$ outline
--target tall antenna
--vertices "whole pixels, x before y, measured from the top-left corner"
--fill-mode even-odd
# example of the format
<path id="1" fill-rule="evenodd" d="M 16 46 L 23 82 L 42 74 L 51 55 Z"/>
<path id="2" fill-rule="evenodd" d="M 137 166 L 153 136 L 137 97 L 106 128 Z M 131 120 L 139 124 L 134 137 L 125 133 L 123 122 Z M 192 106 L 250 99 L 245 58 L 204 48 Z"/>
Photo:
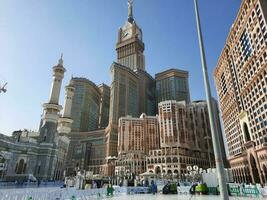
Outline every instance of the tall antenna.
<path id="1" fill-rule="evenodd" d="M 134 20 L 133 17 L 133 0 L 128 0 L 128 20 L 131 24 Z"/>

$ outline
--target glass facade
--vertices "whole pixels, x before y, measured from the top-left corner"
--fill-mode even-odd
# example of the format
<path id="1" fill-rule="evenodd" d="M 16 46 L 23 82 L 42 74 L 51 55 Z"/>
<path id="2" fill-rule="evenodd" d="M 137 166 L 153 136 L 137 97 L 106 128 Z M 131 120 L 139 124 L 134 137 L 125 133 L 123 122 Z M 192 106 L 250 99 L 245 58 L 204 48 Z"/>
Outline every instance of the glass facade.
<path id="1" fill-rule="evenodd" d="M 97 87 L 92 82 L 87 79 L 83 78 L 73 78 L 73 82 L 75 89 L 75 91 L 72 103 L 71 118 L 74 120 L 72 126 L 72 131 L 87 131 L 96 130 L 98 127 L 99 118 L 100 98 L 100 93 Z"/>
<path id="2" fill-rule="evenodd" d="M 171 70 L 169 75 L 167 70 L 166 72 L 163 72 L 163 74 L 156 75 L 156 93 L 157 101 L 158 103 L 162 101 L 170 100 L 183 101 L 190 102 L 189 88 L 188 83 L 188 77 L 183 76 L 179 76 L 179 74 L 174 74 Z"/>
<path id="3" fill-rule="evenodd" d="M 128 112 L 129 110 L 128 114 L 133 116 L 136 117 L 138 116 L 138 100 L 137 102 L 138 96 L 138 83 L 135 81 L 131 79 L 129 79 L 129 91 L 128 108 Z"/>
<path id="4" fill-rule="evenodd" d="M 98 86 L 101 94 L 101 102 L 100 106 L 99 121 L 99 128 L 104 128 L 108 126 L 109 118 L 109 112 L 110 94 L 110 87 L 104 84 L 100 84 L 102 85 Z"/>
<path id="5" fill-rule="evenodd" d="M 138 89 L 138 78 L 136 74 L 134 73 L 129 69 L 118 64 L 114 64 L 112 68 L 112 77 L 113 81 L 111 85 L 111 89 L 110 114 L 110 120 L 116 123 L 118 123 L 118 119 L 123 116 L 130 115 L 137 117 L 139 113 L 138 112 L 138 100 L 139 96 Z"/>

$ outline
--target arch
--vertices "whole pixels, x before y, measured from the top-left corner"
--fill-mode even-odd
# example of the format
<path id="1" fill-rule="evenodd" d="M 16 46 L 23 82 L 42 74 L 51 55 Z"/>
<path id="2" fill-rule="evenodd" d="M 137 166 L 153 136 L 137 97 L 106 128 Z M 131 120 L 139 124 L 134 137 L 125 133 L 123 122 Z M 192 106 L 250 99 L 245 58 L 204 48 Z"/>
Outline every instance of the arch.
<path id="1" fill-rule="evenodd" d="M 22 173 L 25 173 L 26 172 L 27 164 L 28 163 L 24 163 L 23 169 Z"/>
<path id="2" fill-rule="evenodd" d="M 245 170 L 247 178 L 247 183 L 252 183 L 252 180 L 250 172 L 248 166 L 245 168 Z"/>
<path id="3" fill-rule="evenodd" d="M 169 169 L 167 172 L 168 175 L 171 175 L 172 173 L 173 172 Z"/>
<path id="4" fill-rule="evenodd" d="M 173 163 L 177 163 L 178 162 L 178 158 L 176 157 L 173 158 Z"/>
<path id="5" fill-rule="evenodd" d="M 171 158 L 169 157 L 167 157 L 166 161 L 168 162 L 166 163 L 171 163 Z"/>
<path id="6" fill-rule="evenodd" d="M 265 183 L 267 183 L 267 169 L 266 165 L 263 165 L 263 172 L 265 176 Z"/>
<path id="7" fill-rule="evenodd" d="M 155 169 L 155 173 L 158 174 L 162 173 L 161 172 L 161 170 L 159 166 L 158 165 Z"/>
<path id="8" fill-rule="evenodd" d="M 255 183 L 260 183 L 260 179 L 259 172 L 257 166 L 256 161 L 253 155 L 251 155 L 250 158 L 250 165 L 251 169 L 254 182 Z"/>
<path id="9" fill-rule="evenodd" d="M 6 161 L 6 160 L 1 154 L 0 156 L 0 163 L 5 163 Z"/>
<path id="10" fill-rule="evenodd" d="M 25 168 L 25 164 L 27 163 L 24 163 L 24 159 L 20 159 L 16 166 L 16 173 L 18 174 L 22 174 L 26 169 Z"/>
<path id="11" fill-rule="evenodd" d="M 1 166 L 5 166 L 6 160 L 0 153 L 0 164 Z M 2 177 L 4 173 L 4 169 L 2 167 L 0 170 L 0 177 Z"/>
<path id="12" fill-rule="evenodd" d="M 150 173 L 153 173 L 153 170 L 149 170 Z"/>
<path id="13" fill-rule="evenodd" d="M 246 122 L 244 122 L 243 125 L 243 129 L 245 140 L 246 142 L 251 141 L 251 139 L 248 127 Z"/>

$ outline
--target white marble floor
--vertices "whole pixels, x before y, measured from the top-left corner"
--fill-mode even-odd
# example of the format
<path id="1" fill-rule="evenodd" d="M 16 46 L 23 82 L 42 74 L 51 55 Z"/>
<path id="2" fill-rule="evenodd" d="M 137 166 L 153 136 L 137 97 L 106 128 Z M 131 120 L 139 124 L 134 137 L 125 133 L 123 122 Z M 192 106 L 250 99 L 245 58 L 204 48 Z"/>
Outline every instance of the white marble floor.
<path id="1" fill-rule="evenodd" d="M 0 188 L 0 200 L 28 200 L 29 196 L 33 197 L 33 200 L 71 200 L 71 196 L 75 196 L 75 200 L 221 200 L 219 196 L 193 195 L 195 196 L 187 195 L 172 195 L 154 194 L 156 195 L 150 194 L 140 194 L 128 195 L 124 193 L 117 194 L 112 197 L 106 197 L 106 192 L 102 193 L 100 196 L 95 194 L 88 196 L 88 191 L 84 190 L 77 191 L 73 188 L 66 189 L 62 189 L 55 187 L 47 188 L 34 188 L 14 189 L 16 188 L 10 189 L 4 189 Z M 267 196 L 266 198 L 259 197 L 261 198 L 241 197 L 230 197 L 230 200 L 249 200 L 263 199 L 267 200 Z"/>
<path id="2" fill-rule="evenodd" d="M 139 194 L 141 195 L 135 194 L 137 195 L 124 195 L 106 198 L 104 199 L 115 200 L 220 200 L 220 198 L 219 196 L 215 196 L 209 195 L 211 196 L 203 195 L 193 195 L 195 196 L 187 195 L 171 195 L 155 194 L 157 195 L 149 194 Z M 255 199 L 253 200 L 260 199 L 265 199 L 267 200 L 267 198 L 261 198 L 243 197 L 230 197 L 230 200 L 250 200 Z"/>

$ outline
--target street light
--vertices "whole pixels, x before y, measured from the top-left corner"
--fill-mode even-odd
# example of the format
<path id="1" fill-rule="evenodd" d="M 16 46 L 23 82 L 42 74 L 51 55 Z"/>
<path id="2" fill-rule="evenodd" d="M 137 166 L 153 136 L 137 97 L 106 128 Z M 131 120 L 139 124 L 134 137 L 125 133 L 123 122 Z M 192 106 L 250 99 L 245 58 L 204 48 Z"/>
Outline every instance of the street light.
<path id="1" fill-rule="evenodd" d="M 211 137 L 207 135 L 207 136 L 204 137 L 205 140 L 207 140 L 208 149 L 208 153 L 209 165 L 210 169 L 212 167 L 211 162 L 210 148 L 210 147 L 209 143 L 210 145 L 209 141 L 211 138 Z"/>
<path id="2" fill-rule="evenodd" d="M 187 170 L 188 172 L 187 177 L 192 178 L 192 182 L 199 182 L 201 179 L 201 174 L 203 173 L 203 169 L 198 167 L 199 166 L 196 165 L 192 166 L 187 166 Z"/>
<path id="3" fill-rule="evenodd" d="M 211 96 L 211 92 L 208 75 L 206 61 L 204 47 L 201 28 L 199 15 L 198 6 L 198 0 L 194 0 L 195 10 L 196 19 L 198 35 L 199 43 L 201 58 L 203 74 L 205 86 L 209 116 L 209 118 L 211 129 L 212 139 L 214 151 L 216 165 L 217 169 L 217 173 L 219 182 L 220 190 L 220 195 L 222 200 L 229 200 L 228 192 L 225 174 L 221 151 L 219 141 L 218 135 L 215 132 L 215 127 L 212 102 Z"/>

